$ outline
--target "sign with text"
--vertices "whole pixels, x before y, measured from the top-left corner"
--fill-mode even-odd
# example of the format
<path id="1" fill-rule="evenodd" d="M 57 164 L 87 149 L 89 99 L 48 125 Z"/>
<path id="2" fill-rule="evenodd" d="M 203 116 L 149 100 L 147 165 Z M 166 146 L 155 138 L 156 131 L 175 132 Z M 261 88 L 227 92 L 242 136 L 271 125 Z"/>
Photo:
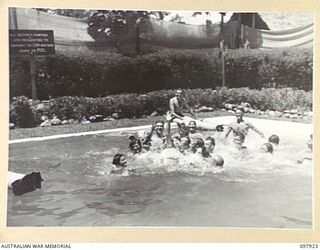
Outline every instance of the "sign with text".
<path id="1" fill-rule="evenodd" d="M 10 55 L 50 55 L 55 54 L 55 48 L 54 41 L 53 30 L 9 30 L 9 39 Z"/>

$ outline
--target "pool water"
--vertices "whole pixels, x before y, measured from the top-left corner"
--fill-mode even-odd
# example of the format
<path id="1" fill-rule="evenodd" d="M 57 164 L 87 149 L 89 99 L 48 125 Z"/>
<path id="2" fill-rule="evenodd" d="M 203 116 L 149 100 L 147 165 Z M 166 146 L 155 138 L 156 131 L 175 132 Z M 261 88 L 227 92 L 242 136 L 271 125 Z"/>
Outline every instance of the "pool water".
<path id="1" fill-rule="evenodd" d="M 247 152 L 240 152 L 233 148 L 232 135 L 227 140 L 223 140 L 223 133 L 204 133 L 216 138 L 216 152 L 224 157 L 226 163 L 222 169 L 214 168 L 201 159 L 194 156 L 181 156 L 171 148 L 160 153 L 148 153 L 135 156 L 129 154 L 128 139 L 129 130 L 111 135 L 101 134 L 25 143 L 9 144 L 9 170 L 20 173 L 29 173 L 33 171 L 40 171 L 44 180 L 41 190 L 37 190 L 20 196 L 14 196 L 11 190 L 8 190 L 7 219 L 7 226 L 133 226 L 234 227 L 257 228 L 296 228 L 311 229 L 313 225 L 312 206 L 312 176 L 313 170 L 311 160 L 299 165 L 295 162 L 306 149 L 306 142 L 312 130 L 312 125 L 298 123 L 249 119 L 254 125 L 264 132 L 267 137 L 274 133 L 280 135 L 280 142 L 273 155 L 258 153 L 258 147 L 264 142 L 251 130 L 246 138 Z M 135 170 L 131 173 L 110 174 L 112 157 L 119 152 L 127 154 L 128 166 Z M 214 118 L 214 122 L 231 122 L 235 117 Z"/>

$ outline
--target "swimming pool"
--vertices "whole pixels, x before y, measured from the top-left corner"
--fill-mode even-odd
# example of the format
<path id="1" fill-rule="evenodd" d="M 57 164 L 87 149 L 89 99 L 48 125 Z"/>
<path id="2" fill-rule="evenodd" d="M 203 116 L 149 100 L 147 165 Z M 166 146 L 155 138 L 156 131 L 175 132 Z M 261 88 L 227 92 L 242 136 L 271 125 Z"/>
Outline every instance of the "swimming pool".
<path id="1" fill-rule="evenodd" d="M 224 157 L 225 163 L 223 170 L 212 168 L 195 157 L 179 157 L 171 150 L 160 153 L 149 153 L 138 156 L 128 156 L 128 164 L 137 170 L 132 174 L 114 175 L 110 174 L 112 156 L 118 152 L 128 154 L 128 136 L 130 129 L 110 134 L 99 134 L 33 142 L 9 144 L 9 170 L 21 173 L 40 171 L 44 180 L 42 189 L 19 196 L 14 196 L 11 190 L 8 191 L 7 216 L 7 226 L 139 226 L 220 227 L 263 228 L 296 228 L 311 229 L 313 225 L 312 206 L 312 161 L 300 165 L 295 162 L 299 153 L 305 152 L 307 139 L 312 130 L 312 125 L 297 123 L 246 118 L 267 135 L 279 134 L 281 143 L 272 155 L 258 153 L 257 149 L 263 141 L 254 132 L 250 132 L 246 139 L 248 151 L 245 155 L 236 151 L 231 144 L 232 136 L 224 143 L 221 134 L 205 133 L 216 138 L 216 152 Z M 235 120 L 234 116 L 212 119 L 213 123 L 225 123 Z"/>

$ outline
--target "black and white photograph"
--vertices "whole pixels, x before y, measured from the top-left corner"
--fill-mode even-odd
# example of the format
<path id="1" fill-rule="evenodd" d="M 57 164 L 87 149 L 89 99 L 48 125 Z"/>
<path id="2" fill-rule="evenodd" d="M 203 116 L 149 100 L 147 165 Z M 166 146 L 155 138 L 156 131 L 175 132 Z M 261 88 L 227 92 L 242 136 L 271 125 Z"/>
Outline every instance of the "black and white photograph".
<path id="1" fill-rule="evenodd" d="M 6 224 L 7 228 L 26 227 L 188 227 L 252 229 L 313 229 L 315 225 L 314 217 L 313 116 L 314 12 L 267 12 L 175 10 L 105 9 L 17 7 L 8 7 L 9 85 L 9 126 Z"/>

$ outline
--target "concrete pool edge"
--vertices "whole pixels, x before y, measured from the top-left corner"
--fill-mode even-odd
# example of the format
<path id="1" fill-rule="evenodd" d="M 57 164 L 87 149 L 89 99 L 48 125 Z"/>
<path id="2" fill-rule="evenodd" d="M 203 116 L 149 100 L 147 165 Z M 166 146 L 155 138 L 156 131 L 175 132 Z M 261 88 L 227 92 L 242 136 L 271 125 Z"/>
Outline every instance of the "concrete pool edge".
<path id="1" fill-rule="evenodd" d="M 145 125 L 130 127 L 125 127 L 109 129 L 83 132 L 73 133 L 62 134 L 46 136 L 38 137 L 32 137 L 19 139 L 9 140 L 9 144 L 13 144 L 30 142 L 43 141 L 57 139 L 65 138 L 82 136 L 100 134 L 110 134 L 118 132 L 133 131 L 137 131 L 141 130 L 148 129 L 151 127 L 151 123 L 150 125 Z M 232 116 L 221 116 L 217 117 L 206 118 L 203 120 L 210 121 L 215 121 L 222 118 L 225 120 L 234 119 L 234 117 Z M 264 120 L 272 121 L 276 123 L 286 123 L 291 124 L 296 122 L 293 121 L 282 121 L 277 120 L 263 119 Z M 255 121 L 262 120 L 257 118 L 245 117 L 245 120 L 251 121 Z M 313 127 L 313 121 L 312 123 L 308 123 L 309 125 Z M 176 124 L 173 124 L 172 127 L 176 127 Z"/>

